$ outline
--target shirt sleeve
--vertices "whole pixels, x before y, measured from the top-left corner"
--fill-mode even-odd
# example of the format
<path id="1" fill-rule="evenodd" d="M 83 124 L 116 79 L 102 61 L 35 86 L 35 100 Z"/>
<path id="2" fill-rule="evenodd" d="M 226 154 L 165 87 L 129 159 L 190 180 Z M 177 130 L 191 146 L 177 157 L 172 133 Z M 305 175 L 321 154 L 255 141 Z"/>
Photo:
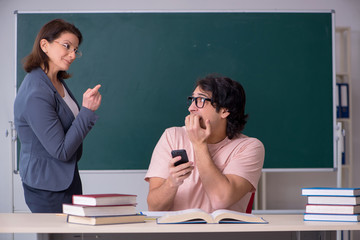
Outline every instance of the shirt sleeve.
<path id="1" fill-rule="evenodd" d="M 264 161 L 265 154 L 265 150 L 263 144 L 258 139 L 254 138 L 249 138 L 246 143 L 235 150 L 234 154 L 228 164 L 225 168 L 223 174 L 232 174 L 237 175 L 246 179 L 253 185 L 254 191 L 256 190 L 258 182 L 260 178 Z"/>
<path id="2" fill-rule="evenodd" d="M 151 159 L 151 160 L 145 179 L 147 181 L 149 181 L 149 178 L 154 177 L 158 177 L 166 179 L 169 175 L 169 160 L 170 162 L 172 158 L 171 156 L 172 146 L 171 129 L 166 129 L 162 135 L 154 149 Z"/>

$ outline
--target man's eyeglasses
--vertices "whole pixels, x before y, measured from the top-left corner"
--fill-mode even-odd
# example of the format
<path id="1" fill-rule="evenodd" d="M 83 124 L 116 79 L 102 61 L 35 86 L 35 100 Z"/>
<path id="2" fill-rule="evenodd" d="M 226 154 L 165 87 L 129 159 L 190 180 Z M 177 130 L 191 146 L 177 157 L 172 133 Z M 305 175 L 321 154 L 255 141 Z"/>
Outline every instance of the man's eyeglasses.
<path id="1" fill-rule="evenodd" d="M 76 48 L 73 47 L 72 48 L 70 44 L 66 43 L 61 43 L 57 41 L 54 40 L 54 42 L 58 43 L 59 44 L 65 48 L 67 49 L 65 50 L 67 50 L 69 54 L 73 52 L 74 52 L 77 58 L 80 58 L 82 56 L 82 52 Z"/>
<path id="2" fill-rule="evenodd" d="M 205 104 L 205 101 L 209 101 L 212 102 L 212 99 L 211 98 L 199 97 L 195 97 L 189 96 L 188 99 L 188 103 L 189 107 L 192 103 L 193 102 L 195 102 L 195 106 L 198 108 L 203 108 Z"/>

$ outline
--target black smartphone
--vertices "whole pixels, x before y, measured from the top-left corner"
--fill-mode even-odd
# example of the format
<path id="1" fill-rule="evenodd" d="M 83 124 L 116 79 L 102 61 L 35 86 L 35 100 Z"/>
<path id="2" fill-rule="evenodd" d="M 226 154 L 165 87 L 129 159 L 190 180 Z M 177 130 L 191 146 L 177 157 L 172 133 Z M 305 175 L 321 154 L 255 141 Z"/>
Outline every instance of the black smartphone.
<path id="1" fill-rule="evenodd" d="M 171 154 L 173 158 L 177 156 L 181 156 L 181 159 L 173 164 L 175 165 L 173 166 L 177 166 L 181 164 L 185 163 L 189 161 L 188 158 L 187 154 L 185 149 L 178 149 L 180 150 L 175 150 L 171 151 Z"/>

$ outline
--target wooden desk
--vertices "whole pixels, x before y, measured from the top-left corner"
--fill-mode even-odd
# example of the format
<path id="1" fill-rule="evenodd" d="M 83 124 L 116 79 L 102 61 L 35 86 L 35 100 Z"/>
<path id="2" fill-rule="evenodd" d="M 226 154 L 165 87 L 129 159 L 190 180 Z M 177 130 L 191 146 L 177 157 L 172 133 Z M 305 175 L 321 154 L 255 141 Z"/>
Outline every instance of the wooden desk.
<path id="1" fill-rule="evenodd" d="M 313 222 L 303 221 L 303 215 L 260 215 L 270 223 L 268 224 L 170 224 L 158 225 L 154 220 L 143 223 L 107 225 L 97 226 L 91 226 L 66 223 L 66 215 L 48 214 L 12 213 L 0 213 L 0 233 L 134 233 L 138 234 L 147 233 L 215 233 L 224 232 L 228 233 L 251 232 L 291 232 L 314 231 L 358 230 L 360 230 L 360 223 L 332 222 Z"/>

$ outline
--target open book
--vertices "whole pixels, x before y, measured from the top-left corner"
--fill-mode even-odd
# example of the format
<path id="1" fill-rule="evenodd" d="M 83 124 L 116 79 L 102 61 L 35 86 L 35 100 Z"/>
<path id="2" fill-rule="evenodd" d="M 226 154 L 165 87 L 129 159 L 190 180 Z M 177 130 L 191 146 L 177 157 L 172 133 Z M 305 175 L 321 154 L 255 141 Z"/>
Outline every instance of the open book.
<path id="1" fill-rule="evenodd" d="M 235 211 L 227 210 L 223 209 L 214 211 L 210 214 L 200 209 L 186 209 L 188 210 L 175 211 L 171 211 L 156 219 L 158 224 L 179 223 L 268 223 L 267 221 L 260 217 L 250 214 L 243 213 Z"/>

